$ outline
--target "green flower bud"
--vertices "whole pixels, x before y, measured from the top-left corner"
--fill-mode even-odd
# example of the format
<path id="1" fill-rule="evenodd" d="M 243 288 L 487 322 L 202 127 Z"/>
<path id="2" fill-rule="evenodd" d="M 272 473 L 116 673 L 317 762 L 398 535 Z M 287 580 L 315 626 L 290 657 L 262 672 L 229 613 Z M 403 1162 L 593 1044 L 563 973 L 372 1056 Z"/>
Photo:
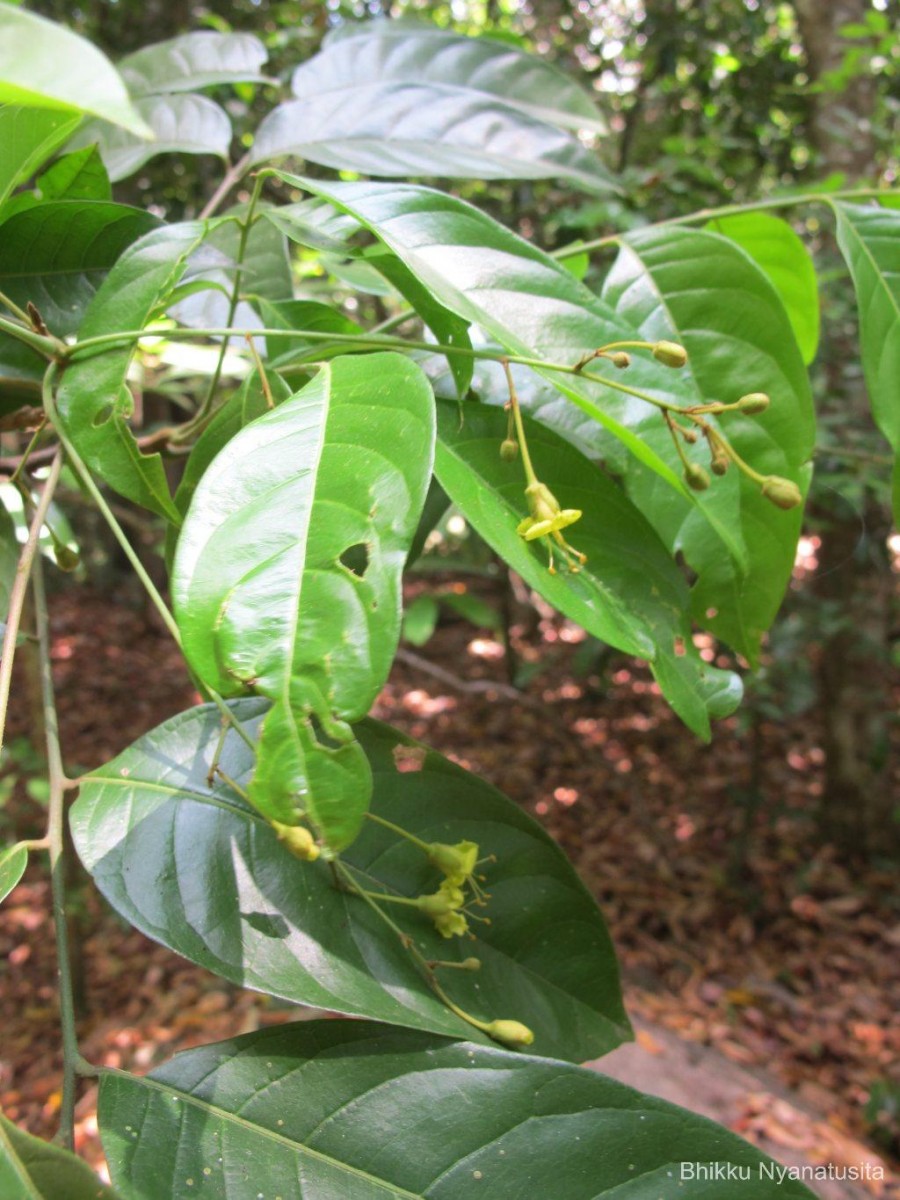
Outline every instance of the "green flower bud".
<path id="1" fill-rule="evenodd" d="M 668 341 L 660 341 L 653 346 L 653 357 L 665 365 L 672 368 L 681 368 L 685 366 L 688 358 L 686 350 L 679 344 Z"/>
<path id="2" fill-rule="evenodd" d="M 519 451 L 518 443 L 513 439 L 506 438 L 501 444 L 500 451 L 500 456 L 503 461 L 511 462 L 517 458 Z"/>
<path id="3" fill-rule="evenodd" d="M 630 366 L 631 360 L 629 353 L 621 352 L 616 352 L 610 353 L 608 357 L 614 366 L 619 369 L 624 369 Z"/>
<path id="4" fill-rule="evenodd" d="M 534 1034 L 532 1030 L 518 1021 L 501 1019 L 492 1022 L 483 1029 L 489 1036 L 496 1040 L 514 1048 L 531 1045 L 534 1040 Z"/>
<path id="5" fill-rule="evenodd" d="M 698 464 L 693 463 L 689 463 L 685 466 L 684 473 L 684 478 L 689 487 L 693 490 L 698 491 L 705 491 L 710 485 L 710 479 L 708 474 L 704 468 Z"/>
<path id="6" fill-rule="evenodd" d="M 769 476 L 764 481 L 761 488 L 763 496 L 778 507 L 784 510 L 789 510 L 802 504 L 802 493 L 794 482 L 777 476 Z"/>
<path id="7" fill-rule="evenodd" d="M 320 856 L 321 851 L 309 830 L 303 826 L 290 826 L 273 820 L 272 825 L 280 842 L 296 857 L 304 861 L 313 862 Z"/>
<path id="8" fill-rule="evenodd" d="M 679 427 L 684 440 L 689 444 L 695 444 L 698 440 L 699 436 L 696 430 L 692 428 L 685 428 Z"/>
<path id="9" fill-rule="evenodd" d="M 745 395 L 738 400 L 737 405 L 738 410 L 748 415 L 756 415 L 766 411 L 770 404 L 770 399 L 768 395 L 764 393 L 758 392 Z"/>
<path id="10" fill-rule="evenodd" d="M 54 551 L 57 567 L 64 572 L 74 571 L 80 565 L 81 559 L 78 551 L 73 549 L 61 542 L 54 542 Z"/>
<path id="11" fill-rule="evenodd" d="M 728 468 L 730 460 L 726 454 L 718 450 L 712 457 L 710 465 L 712 472 L 718 476 L 724 475 Z"/>
<path id="12" fill-rule="evenodd" d="M 469 841 L 463 841 L 454 845 L 436 843 L 429 845 L 428 860 L 446 876 L 449 883 L 458 887 L 462 887 L 473 873 L 477 862 L 479 849 L 476 843 Z"/>

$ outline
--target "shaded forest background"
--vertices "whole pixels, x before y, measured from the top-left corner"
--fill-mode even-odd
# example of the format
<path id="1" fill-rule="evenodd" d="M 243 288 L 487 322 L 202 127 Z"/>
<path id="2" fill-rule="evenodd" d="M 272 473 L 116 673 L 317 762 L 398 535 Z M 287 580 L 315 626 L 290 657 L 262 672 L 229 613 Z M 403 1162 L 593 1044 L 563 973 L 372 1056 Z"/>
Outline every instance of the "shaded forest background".
<path id="1" fill-rule="evenodd" d="M 413 629 L 382 703 L 383 714 L 484 773 L 532 811 L 558 836 L 604 904 L 636 1003 L 656 1019 L 753 1065 L 778 1060 L 785 1081 L 837 1113 L 839 1126 L 898 1154 L 900 1028 L 897 1016 L 900 901 L 892 887 L 900 851 L 898 691 L 900 538 L 890 535 L 890 458 L 868 412 L 846 279 L 825 224 L 811 209 L 796 229 L 817 256 L 822 282 L 822 340 L 812 375 L 820 425 L 815 478 L 794 582 L 741 711 L 705 750 L 670 716 L 642 670 L 553 616 L 451 515 L 409 586 L 408 601 L 438 597 L 436 628 Z M 522 40 L 592 88 L 610 126 L 601 153 L 622 179 L 621 199 L 588 199 L 544 182 L 450 186 L 547 249 L 697 210 L 805 189 L 897 180 L 900 98 L 900 5 L 897 0 L 769 3 L 758 0 L 582 0 L 320 3 L 309 0 L 118 0 L 40 0 L 27 7 L 76 28 L 115 59 L 146 44 L 195 28 L 252 29 L 270 48 L 270 76 L 312 54 L 329 26 L 362 16 L 423 17 L 469 32 Z M 189 688 L 176 660 L 147 650 L 156 635 L 123 591 L 114 553 L 91 565 L 93 594 L 64 597 L 55 610 L 65 752 L 82 765 L 101 760 L 188 700 Z M 222 174 L 214 158 L 158 158 L 117 188 L 117 196 L 173 219 L 195 216 Z M 86 888 L 80 921 L 96 989 L 83 997 L 97 1012 L 97 979 L 105 980 L 107 1013 L 122 956 L 146 954 L 138 935 L 121 933 Z M 25 710 L 2 779 L 1 821 L 19 829 L 40 802 L 39 763 L 29 745 Z M 50 1078 L 52 1062 L 42 1058 L 2 1100 L 6 1112 L 39 1129 L 53 1092 L 29 1094 L 27 1080 Z M 241 136 L 272 103 L 268 89 L 244 85 L 222 96 Z M 31 873 L 0 947 L 15 952 L 45 884 Z M 179 968 L 153 951 L 146 990 L 178 995 Z M 77 670 L 101 678 L 90 720 L 66 691 Z M 53 986 L 41 951 L 16 962 L 22 985 Z M 141 664 L 154 680 L 128 718 L 120 716 Z M 205 1000 L 192 967 L 179 1012 L 202 1000 L 212 1015 L 229 1005 Z M 149 523 L 141 533 L 149 560 L 159 553 L 158 531 Z M 111 656 L 93 638 L 101 619 L 115 651 Z M 334 282 L 312 276 L 303 283 L 317 297 Z M 16 986 L 7 989 L 10 1021 L 23 1003 Z M 121 601 L 121 614 L 103 616 L 110 592 Z M 375 297 L 362 317 L 389 315 Z M 598 257 L 588 269 L 589 283 L 609 265 Z"/>

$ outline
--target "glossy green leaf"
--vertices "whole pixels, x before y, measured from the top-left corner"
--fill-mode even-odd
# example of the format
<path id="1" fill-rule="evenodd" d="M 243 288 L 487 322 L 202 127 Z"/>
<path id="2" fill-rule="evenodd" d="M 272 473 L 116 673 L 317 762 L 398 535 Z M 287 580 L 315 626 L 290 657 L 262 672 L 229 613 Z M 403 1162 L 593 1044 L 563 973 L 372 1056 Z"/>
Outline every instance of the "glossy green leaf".
<path id="1" fill-rule="evenodd" d="M 91 121 L 82 126 L 70 144 L 73 148 L 96 144 L 111 179 L 115 182 L 128 177 L 155 156 L 165 153 L 210 154 L 227 161 L 232 137 L 231 123 L 224 109 L 207 97 L 196 93 L 179 93 L 144 97 L 135 101 L 135 108 L 154 135 L 152 140 L 144 140 L 127 131 L 100 120 Z"/>
<path id="2" fill-rule="evenodd" d="M 267 51 L 259 39 L 249 33 L 200 31 L 190 33 L 144 47 L 120 60 L 117 66 L 132 96 L 139 97 L 154 94 L 194 91 L 216 84 L 263 80 L 261 70 L 267 58 Z"/>
<path id="3" fill-rule="evenodd" d="M 173 602 L 188 661 L 200 680 L 227 696 L 251 689 L 275 701 L 261 737 L 259 774 L 254 781 L 253 801 L 276 820 L 292 823 L 299 802 L 334 849 L 352 841 L 366 806 L 367 777 L 344 722 L 367 714 L 388 673 L 400 631 L 400 574 L 417 524 L 431 473 L 434 417 L 431 389 L 416 365 L 396 354 L 338 358 L 292 399 L 252 423 L 225 446 L 202 478 L 181 532 L 172 575 Z M 324 780 L 333 769 L 342 781 L 341 799 L 325 795 Z M 338 746 L 316 740 L 311 713 Z M 312 776 L 324 783 L 317 795 Z"/>
<path id="4" fill-rule="evenodd" d="M 709 716 L 723 716 L 734 710 L 742 696 L 738 677 L 704 663 L 691 641 L 688 590 L 673 560 L 648 521 L 611 480 L 553 432 L 525 418 L 528 446 L 538 478 L 550 488 L 563 508 L 582 510 L 583 517 L 564 532 L 569 543 L 588 558 L 580 572 L 549 573 L 548 547 L 540 540 L 527 542 L 515 532 L 520 521 L 528 515 L 521 461 L 504 462 L 498 448 L 506 433 L 507 415 L 498 408 L 469 404 L 464 406 L 462 426 L 456 406 L 440 401 L 435 472 L 447 494 L 480 535 L 534 589 L 560 611 L 607 644 L 649 660 L 659 684 L 675 711 L 700 737 L 709 738 Z"/>
<path id="5" fill-rule="evenodd" d="M 58 110 L 33 108 L 0 103 L 0 219 L 2 219 L 4 203 L 18 185 L 27 180 L 60 147 L 79 124 L 81 117 Z"/>
<path id="6" fill-rule="evenodd" d="M 181 516 L 172 501 L 160 455 L 142 455 L 128 425 L 132 403 L 125 382 L 134 347 L 128 344 L 79 359 L 68 366 L 61 381 L 56 402 L 61 424 L 90 468 L 120 494 L 177 523 Z M 140 329 L 159 313 L 184 274 L 189 256 L 202 243 L 207 227 L 199 222 L 164 227 L 147 235 L 123 253 L 89 305 L 79 331 L 82 338 Z"/>
<path id="7" fill-rule="evenodd" d="M 587 351 L 637 334 L 627 312 L 618 312 L 596 296 L 549 256 L 458 199 L 417 186 L 378 183 L 330 184 L 283 175 L 286 180 L 331 201 L 336 207 L 362 222 L 401 259 L 446 307 L 478 326 L 508 352 L 537 360 L 535 369 L 605 429 L 605 458 L 622 471 L 627 461 L 623 448 L 662 479 L 661 494 L 668 497 L 672 489 L 697 511 L 694 518 L 701 529 L 711 528 L 719 555 L 746 564 L 747 554 L 742 526 L 722 517 L 717 490 L 699 494 L 689 491 L 682 482 L 680 463 L 657 410 L 651 404 L 613 390 L 623 374 L 610 367 L 600 369 L 610 380 L 609 386 L 537 365 L 541 360 L 573 367 Z M 635 353 L 626 383 L 672 404 L 696 403 L 696 392 L 688 377 L 649 358 Z M 766 280 L 736 249 L 733 253 L 765 292 L 777 316 L 784 316 Z"/>
<path id="8" fill-rule="evenodd" d="M 900 457 L 900 399 L 897 394 L 900 375 L 900 210 L 833 202 L 837 223 L 838 243 L 851 274 L 858 304 L 863 368 L 874 420 L 896 454 Z M 900 522 L 900 465 L 895 469 L 894 506 L 895 516 Z"/>
<path id="9" fill-rule="evenodd" d="M 741 247 L 757 264 L 773 285 L 783 304 L 805 364 L 809 365 L 815 359 L 819 337 L 819 304 L 817 279 L 812 259 L 804 244 L 788 223 L 767 213 L 757 212 L 716 218 L 707 224 L 706 228 L 723 235 Z"/>
<path id="10" fill-rule="evenodd" d="M 64 155 L 37 179 L 37 186 L 43 200 L 89 200 L 110 201 L 112 197 L 110 181 L 96 147 L 85 147 Z"/>
<path id="11" fill-rule="evenodd" d="M 151 135 L 128 96 L 124 83 L 108 59 L 87 41 L 58 24 L 32 13 L 4 4 L 2 10 L 2 35 L 0 39 L 0 101 L 20 105 L 91 113 L 144 137 Z"/>
<path id="12" fill-rule="evenodd" d="M 347 214 L 338 211 L 330 204 L 318 199 L 313 199 L 275 207 L 267 207 L 262 210 L 263 216 L 277 227 L 291 240 L 302 246 L 311 248 L 334 255 L 342 256 L 350 253 L 350 239 L 360 228 L 359 222 Z"/>
<path id="13" fill-rule="evenodd" d="M 334 333 L 346 335 L 363 334 L 363 329 L 338 309 L 318 301 L 304 300 L 291 300 L 269 301 L 264 298 L 257 303 L 264 326 L 268 329 L 283 329 L 286 335 L 291 331 L 307 331 L 315 333 Z M 297 336 L 280 336 L 273 333 L 266 336 L 268 356 L 272 362 L 284 363 L 301 356 L 306 356 L 314 360 L 329 356 L 328 343 L 315 339 L 310 340 Z M 335 343 L 333 349 L 340 353 L 346 352 L 348 345 Z"/>
<path id="14" fill-rule="evenodd" d="M 0 850 L 0 901 L 4 900 L 18 884 L 23 876 L 28 862 L 28 847 L 21 843 Z"/>
<path id="15" fill-rule="evenodd" d="M 596 154 L 582 145 L 575 136 L 493 98 L 471 95 L 444 84 L 427 81 L 398 85 L 348 76 L 343 86 L 279 105 L 262 121 L 252 148 L 252 162 L 257 165 L 291 155 L 338 169 L 378 176 L 432 176 L 489 179 L 557 179 L 589 192 L 608 193 L 617 188 Z"/>
<path id="16" fill-rule="evenodd" d="M 328 36 L 321 51 L 296 69 L 290 82 L 294 96 L 306 100 L 332 91 L 350 98 L 361 82 L 397 89 L 425 81 L 445 87 L 468 99 L 503 104 L 552 125 L 604 133 L 608 130 L 589 94 L 549 61 L 509 44 L 486 37 L 474 38 L 432 25 L 381 19 L 366 23 L 344 24 Z"/>
<path id="17" fill-rule="evenodd" d="M 11 217 L 5 222 L 0 240 L 0 289 L 23 309 L 29 301 L 36 307 L 50 331 L 61 338 L 76 332 L 87 309 L 104 278 L 128 246 L 160 225 L 158 218 L 141 209 L 104 201 L 72 199 L 48 201 Z"/>
<path id="18" fill-rule="evenodd" d="M 200 1194 L 277 1196 L 285 1200 L 459 1200 L 656 1200 L 679 1196 L 699 1200 L 749 1196 L 756 1200 L 814 1200 L 811 1192 L 754 1147 L 715 1123 L 589 1070 L 562 1062 L 360 1022 L 314 1021 L 273 1028 L 184 1052 L 143 1078 L 112 1071 L 100 1074 L 99 1123 L 113 1181 L 148 1200 L 183 1196 L 188 1179 Z M 692 1178 L 698 1162 L 707 1169 L 707 1178 Z"/>
<path id="19" fill-rule="evenodd" d="M 667 338 L 684 345 L 690 357 L 687 367 L 669 373 L 677 378 L 681 404 L 732 402 L 748 392 L 764 392 L 772 399 L 769 409 L 758 417 L 732 413 L 713 419 L 743 459 L 762 475 L 778 475 L 795 481 L 804 494 L 809 485 L 814 438 L 814 421 L 808 376 L 781 303 L 769 280 L 749 258 L 720 235 L 689 229 L 656 228 L 629 234 L 603 289 L 604 298 L 631 324 L 633 335 L 652 341 Z M 781 510 L 762 497 L 760 487 L 731 467 L 724 478 L 716 478 L 704 497 L 728 528 L 737 532 L 744 549 L 744 560 L 728 560 L 708 525 L 697 521 L 696 509 L 672 496 L 655 477 L 629 463 L 628 490 L 673 552 L 679 550 L 698 577 L 691 592 L 694 618 L 755 663 L 762 635 L 775 617 L 791 576 L 803 509 Z M 643 434 L 661 452 L 671 440 L 660 422 Z M 709 451 L 703 439 L 687 450 L 692 461 L 709 464 Z M 642 383 L 643 364 L 634 357 L 628 380 Z"/>
<path id="20" fill-rule="evenodd" d="M 450 1036 L 488 1040 L 446 1008 L 430 990 L 396 936 L 361 898 L 336 889 L 326 862 L 300 863 L 279 844 L 271 827 L 219 779 L 210 787 L 206 779 L 221 731 L 218 711 L 210 704 L 167 721 L 112 762 L 84 777 L 70 819 L 76 848 L 104 895 L 122 916 L 151 937 L 229 980 L 304 1004 Z M 536 1033 L 532 1052 L 580 1062 L 607 1052 L 630 1036 L 620 997 L 614 952 L 601 916 L 560 849 L 521 809 L 481 780 L 388 727 L 367 720 L 356 727 L 375 779 L 372 811 L 430 843 L 472 840 L 497 862 L 484 864 L 490 925 L 472 923 L 475 940 L 441 937 L 426 918 L 394 904 L 390 913 L 428 959 L 460 961 L 475 955 L 483 962 L 480 971 L 445 971 L 441 981 L 453 1000 L 481 1019 L 507 1018 L 525 1022 Z M 441 878 L 417 847 L 371 820 L 343 857 L 374 890 L 409 896 L 433 890 Z M 244 787 L 255 769 L 252 753 L 235 732 L 229 730 L 220 761 L 224 773 Z M 253 736 L 266 703 L 250 698 L 229 703 Z"/>
<path id="21" fill-rule="evenodd" d="M 115 1192 L 103 1183 L 85 1162 L 72 1153 L 26 1133 L 0 1113 L 0 1194 L 6 1200 L 115 1200 Z"/>
<path id="22" fill-rule="evenodd" d="M 293 294 L 292 276 L 285 235 L 267 220 L 260 219 L 260 209 L 258 205 L 257 218 L 247 234 L 242 261 L 241 290 L 243 295 L 277 301 L 289 299 Z M 236 263 L 239 258 L 241 227 L 237 220 L 222 220 L 210 233 L 208 244 L 220 251 Z M 244 218 L 248 205 L 242 204 L 228 209 L 223 216 Z"/>

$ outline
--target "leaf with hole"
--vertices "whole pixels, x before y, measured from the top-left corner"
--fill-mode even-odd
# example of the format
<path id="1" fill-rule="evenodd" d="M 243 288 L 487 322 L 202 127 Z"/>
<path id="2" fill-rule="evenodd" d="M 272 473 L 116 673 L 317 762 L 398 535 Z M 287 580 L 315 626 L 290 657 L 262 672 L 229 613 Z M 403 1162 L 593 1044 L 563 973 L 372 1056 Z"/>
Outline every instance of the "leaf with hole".
<path id="1" fill-rule="evenodd" d="M 524 580 L 558 610 L 604 642 L 648 660 L 668 701 L 689 727 L 704 739 L 710 736 L 710 717 L 722 717 L 733 711 L 740 699 L 742 686 L 735 675 L 704 663 L 691 640 L 688 589 L 673 561 L 649 522 L 611 479 L 556 434 L 523 416 L 530 454 L 538 477 L 552 491 L 563 508 L 582 510 L 582 517 L 565 531 L 568 542 L 588 559 L 578 574 L 548 570 L 548 551 L 541 539 L 527 542 L 517 534 L 517 526 L 528 513 L 522 462 L 501 460 L 498 447 L 506 434 L 507 414 L 492 406 L 465 404 L 461 426 L 456 405 L 438 402 L 438 438 L 435 471 L 441 485 L 472 526 Z"/>
<path id="2" fill-rule="evenodd" d="M 90 1167 L 81 1159 L 69 1151 L 28 1134 L 0 1113 L 0 1194 L 7 1200 L 116 1200 L 116 1193 L 102 1182 Z"/>
<path id="3" fill-rule="evenodd" d="M 895 452 L 894 483 L 894 510 L 896 519 L 900 522 L 900 403 L 896 384 L 900 376 L 900 212 L 889 208 L 863 206 L 834 201 L 832 205 L 836 216 L 838 243 L 851 274 L 858 304 L 863 368 L 874 420 Z"/>
<path id="4" fill-rule="evenodd" d="M 446 1035 L 487 1040 L 437 1000 L 392 930 L 358 897 L 336 888 L 327 863 L 300 863 L 281 846 L 270 826 L 219 778 L 211 787 L 206 780 L 222 729 L 218 711 L 210 704 L 179 715 L 145 736 L 112 762 L 85 776 L 70 819 L 76 848 L 97 885 L 119 914 L 154 939 L 231 981 L 303 1004 Z M 488 784 L 387 726 L 366 720 L 355 727 L 375 780 L 371 812 L 397 824 L 428 843 L 472 840 L 497 862 L 484 864 L 490 925 L 473 922 L 475 940 L 441 937 L 429 920 L 398 904 L 389 913 L 428 959 L 460 961 L 477 955 L 481 971 L 449 970 L 442 982 L 453 1000 L 481 1019 L 508 1018 L 522 1021 L 535 1031 L 534 1053 L 581 1061 L 603 1054 L 630 1037 L 620 998 L 615 957 L 601 914 L 559 848 L 532 819 Z M 441 877 L 417 847 L 371 820 L 341 859 L 372 890 L 411 896 L 434 890 Z M 227 733 L 219 762 L 229 778 L 246 788 L 254 771 L 253 753 L 233 730 Z M 228 704 L 254 739 L 266 702 L 249 698 Z"/>
<path id="5" fill-rule="evenodd" d="M 758 212 L 714 218 L 705 227 L 732 240 L 753 259 L 769 279 L 783 303 L 804 362 L 808 366 L 815 358 L 818 346 L 820 321 L 817 277 L 812 259 L 805 245 L 787 222 L 770 214 Z"/>
<path id="6" fill-rule="evenodd" d="M 101 1071 L 99 1123 L 113 1182 L 151 1200 L 181 1195 L 186 1180 L 217 1195 L 276 1195 L 288 1200 L 496 1200 L 523 1196 L 552 1200 L 648 1200 L 679 1195 L 705 1200 L 745 1194 L 756 1200 L 814 1200 L 812 1193 L 764 1154 L 721 1126 L 592 1071 L 563 1062 L 361 1022 L 313 1021 L 258 1031 L 229 1041 L 187 1050 L 143 1078 L 118 1071 Z"/>
<path id="7" fill-rule="evenodd" d="M 0 101 L 22 106 L 91 113 L 126 129 L 141 137 L 153 136 L 130 100 L 122 79 L 107 58 L 89 42 L 56 23 L 32 13 L 3 4 L 3 35 L 0 39 Z"/>
<path id="8" fill-rule="evenodd" d="M 200 480 L 180 536 L 172 574 L 172 596 L 188 662 L 201 681 L 227 696 L 251 690 L 274 700 L 261 740 L 259 776 L 253 790 L 253 801 L 273 818 L 291 824 L 299 801 L 333 849 L 349 842 L 362 819 L 367 798 L 363 768 L 342 724 L 366 714 L 387 676 L 400 633 L 400 574 L 419 518 L 431 472 L 434 420 L 432 392 L 422 372 L 405 357 L 389 353 L 337 359 L 294 397 L 250 424 L 225 446 Z M 301 782 L 307 773 L 325 782 L 340 759 L 341 804 L 315 791 Z M 337 738 L 338 748 L 317 739 L 312 714 L 329 738 Z M 292 749 L 295 765 L 289 768 L 285 757 Z"/>
<path id="9" fill-rule="evenodd" d="M 117 65 L 132 97 L 199 90 L 212 85 L 242 82 L 259 82 L 265 79 L 261 72 L 268 56 L 263 43 L 252 34 L 240 32 L 196 31 L 144 47 L 120 60 Z"/>
<path id="10" fill-rule="evenodd" d="M 160 455 L 143 455 L 128 425 L 131 408 L 125 377 L 135 348 L 131 343 L 75 360 L 66 367 L 55 401 L 62 428 L 90 468 L 121 495 L 179 524 L 181 516 L 172 501 Z M 81 339 L 141 329 L 162 311 L 181 280 L 191 253 L 201 244 L 206 232 L 205 224 L 199 222 L 168 226 L 151 232 L 125 251 L 107 276 L 87 310 L 78 332 Z"/>
<path id="11" fill-rule="evenodd" d="M 225 110 L 207 97 L 196 93 L 177 93 L 172 95 L 147 96 L 135 101 L 135 107 L 154 136 L 152 140 L 142 139 L 125 130 L 101 120 L 91 121 L 82 126 L 69 144 L 73 148 L 96 145 L 112 181 L 116 182 L 128 177 L 153 158 L 164 153 L 184 153 L 198 155 L 213 155 L 227 161 L 232 137 L 231 122 Z"/>

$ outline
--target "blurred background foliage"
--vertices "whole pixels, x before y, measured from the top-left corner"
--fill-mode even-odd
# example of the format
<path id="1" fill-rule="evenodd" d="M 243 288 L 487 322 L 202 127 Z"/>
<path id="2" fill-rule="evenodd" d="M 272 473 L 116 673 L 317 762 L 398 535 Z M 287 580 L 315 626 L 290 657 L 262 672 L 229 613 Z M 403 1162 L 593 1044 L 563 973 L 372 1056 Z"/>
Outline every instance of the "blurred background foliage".
<path id="1" fill-rule="evenodd" d="M 857 183 L 897 182 L 900 97 L 900 0 L 796 0 L 780 3 L 763 0 L 481 0 L 206 0 L 30 0 L 28 8 L 69 25 L 101 46 L 113 58 L 191 29 L 250 30 L 266 42 L 271 85 L 241 85 L 220 91 L 236 130 L 235 158 L 284 87 L 289 68 L 313 54 L 329 29 L 349 19 L 420 17 L 463 32 L 514 40 L 549 58 L 590 88 L 610 128 L 597 150 L 623 179 L 623 198 L 584 198 L 550 182 L 445 184 L 547 249 L 701 209 L 793 192 L 833 190 Z M 819 721 L 827 771 L 820 816 L 822 834 L 848 856 L 894 856 L 900 843 L 900 818 L 891 787 L 898 728 L 893 700 L 900 620 L 895 603 L 899 543 L 890 541 L 888 450 L 869 417 L 850 291 L 822 207 L 811 205 L 788 213 L 816 260 L 824 315 L 819 355 L 812 369 L 820 422 L 816 480 L 809 509 L 805 556 L 759 675 L 751 681 L 743 719 L 751 725 L 805 713 Z M 217 160 L 201 157 L 158 157 L 118 188 L 118 197 L 173 219 L 195 216 L 221 176 Z M 332 284 L 309 262 L 297 264 L 311 294 L 321 295 Z M 384 319 L 382 301 L 371 297 L 353 312 L 354 318 Z M 612 259 L 599 253 L 585 279 L 595 285 Z"/>

